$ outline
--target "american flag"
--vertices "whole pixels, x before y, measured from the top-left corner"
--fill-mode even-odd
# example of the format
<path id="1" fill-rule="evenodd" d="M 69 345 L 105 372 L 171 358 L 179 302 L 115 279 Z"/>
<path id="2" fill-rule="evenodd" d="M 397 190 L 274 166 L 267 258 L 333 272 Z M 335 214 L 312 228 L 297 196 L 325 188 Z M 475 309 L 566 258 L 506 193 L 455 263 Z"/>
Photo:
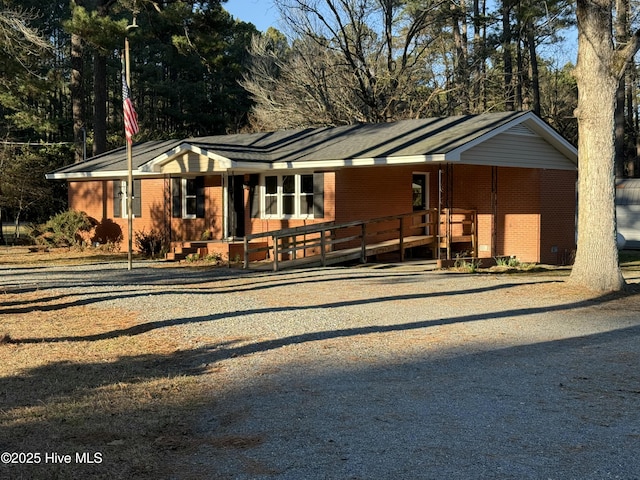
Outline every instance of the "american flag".
<path id="1" fill-rule="evenodd" d="M 125 75 L 122 75 L 123 101 L 124 122 L 125 130 L 125 135 L 128 143 L 132 145 L 132 139 L 133 135 L 137 134 L 139 130 L 137 115 L 130 97 L 129 87 L 128 86 Z"/>

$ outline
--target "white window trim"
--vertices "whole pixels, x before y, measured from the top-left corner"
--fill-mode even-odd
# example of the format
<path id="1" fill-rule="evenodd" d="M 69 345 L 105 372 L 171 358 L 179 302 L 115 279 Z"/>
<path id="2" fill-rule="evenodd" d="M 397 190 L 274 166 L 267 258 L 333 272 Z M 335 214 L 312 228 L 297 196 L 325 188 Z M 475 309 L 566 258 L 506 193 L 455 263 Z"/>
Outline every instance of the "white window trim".
<path id="1" fill-rule="evenodd" d="M 195 181 L 195 179 L 183 177 L 181 180 L 181 199 L 182 219 L 193 219 L 197 218 L 197 212 L 190 214 L 187 213 L 187 199 L 193 198 L 197 200 L 197 192 L 192 195 L 187 195 L 187 182 L 190 180 Z"/>
<path id="2" fill-rule="evenodd" d="M 313 172 L 299 172 L 301 173 L 273 174 L 265 174 L 261 176 L 261 182 L 260 186 L 261 192 L 261 202 L 260 200 L 261 209 L 260 214 L 262 219 L 276 219 L 280 220 L 295 219 L 314 219 L 314 214 L 301 214 L 300 209 L 300 202 L 302 197 L 307 195 L 302 195 L 302 175 L 313 175 Z M 294 208 L 294 213 L 285 215 L 283 212 L 283 177 L 293 175 L 295 179 Z M 266 199 L 268 198 L 266 192 L 266 177 L 277 177 L 277 189 L 276 193 L 277 203 L 277 214 L 266 214 Z"/>
<path id="3" fill-rule="evenodd" d="M 121 180 L 120 191 L 123 195 L 120 195 L 121 207 L 121 211 L 120 209 L 121 214 L 120 218 L 127 219 L 128 217 L 128 206 L 127 202 L 128 194 L 128 180 Z M 136 218 L 135 213 L 132 212 L 132 218 Z M 132 198 L 132 203 L 133 201 L 133 196 Z M 132 209 L 133 207 L 133 202 L 132 204 Z"/>

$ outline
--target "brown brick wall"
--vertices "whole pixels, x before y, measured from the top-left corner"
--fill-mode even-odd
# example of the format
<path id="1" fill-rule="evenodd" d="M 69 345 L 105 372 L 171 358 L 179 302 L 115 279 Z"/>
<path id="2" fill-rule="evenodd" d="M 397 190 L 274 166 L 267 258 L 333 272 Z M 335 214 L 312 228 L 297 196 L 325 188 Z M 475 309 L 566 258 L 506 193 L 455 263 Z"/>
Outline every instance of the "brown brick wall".
<path id="1" fill-rule="evenodd" d="M 205 232 L 209 232 L 211 239 L 223 239 L 224 218 L 223 195 L 222 177 L 220 175 L 205 177 L 205 217 L 193 219 L 171 218 L 171 241 L 181 241 L 200 240 Z M 169 204 L 166 215 L 170 215 L 171 203 L 171 199 L 168 195 L 167 200 Z M 157 209 L 161 208 L 159 203 Z M 167 195 L 169 191 L 167 186 Z"/>
<path id="2" fill-rule="evenodd" d="M 540 178 L 541 170 L 501 167 L 497 173 L 498 182 L 497 219 L 497 255 L 514 256 L 522 262 L 540 262 Z"/>
<path id="3" fill-rule="evenodd" d="M 364 220 L 378 217 L 408 213 L 412 211 L 412 196 L 411 183 L 413 173 L 429 173 L 429 203 L 431 207 L 437 207 L 437 167 L 431 166 L 417 165 L 413 166 L 381 167 L 352 168 L 336 172 L 336 197 L 340 200 L 336 206 L 336 222 L 343 222 L 355 219 Z"/>
<path id="4" fill-rule="evenodd" d="M 204 231 L 210 231 L 213 238 L 223 238 L 223 209 L 222 200 L 223 190 L 220 176 L 213 176 L 205 178 L 205 218 L 191 219 L 171 218 L 170 180 L 162 178 L 158 179 L 143 179 L 141 183 L 141 215 L 133 219 L 134 245 L 135 249 L 135 232 L 156 230 L 164 233 L 169 240 L 199 240 Z M 69 182 L 69 205 L 71 209 L 84 211 L 99 223 L 92 241 L 115 241 L 119 236 L 121 239 L 121 250 L 126 250 L 128 222 L 127 218 L 114 218 L 113 180 Z"/>
<path id="5" fill-rule="evenodd" d="M 575 189 L 577 177 L 577 172 L 552 170 L 544 170 L 541 175 L 541 258 L 539 262 L 553 264 L 568 264 L 572 262 L 576 246 L 575 229 L 576 199 Z"/>
<path id="6" fill-rule="evenodd" d="M 477 211 L 477 219 L 478 257 L 491 257 L 493 249 L 492 230 L 493 215 L 492 206 L 492 194 L 491 190 L 492 180 L 491 167 L 466 165 L 455 165 L 451 171 L 453 175 L 452 190 L 452 207 L 473 210 Z M 470 245 L 461 244 L 452 246 L 454 251 L 471 249 Z M 444 183 L 448 185 L 449 181 Z"/>
<path id="7" fill-rule="evenodd" d="M 563 263 L 574 247 L 575 185 L 576 173 L 571 171 L 539 170 L 519 168 L 455 165 L 453 169 L 452 193 L 453 207 L 477 210 L 479 256 L 512 255 L 526 262 Z M 324 218 L 311 220 L 270 220 L 250 218 L 248 211 L 245 217 L 246 234 L 329 221 L 344 222 L 412 212 L 411 178 L 414 172 L 429 173 L 429 203 L 432 208 L 438 207 L 438 166 L 416 166 L 350 168 L 324 174 Z M 146 179 L 142 181 L 142 216 L 134 219 L 134 231 L 152 230 L 170 231 L 171 240 L 196 240 L 208 229 L 214 238 L 223 238 L 223 190 L 220 176 L 210 176 L 205 181 L 205 204 L 206 218 L 190 220 L 171 218 L 170 179 Z M 71 208 L 82 210 L 102 224 L 96 236 L 103 240 L 120 235 L 126 240 L 127 218 L 114 219 L 112 181 L 95 181 L 69 182 L 69 200 Z M 497 204 L 492 204 L 492 170 L 497 176 Z M 249 203 L 248 190 L 245 190 L 245 205 Z M 498 215 L 494 219 L 494 208 Z"/>
<path id="8" fill-rule="evenodd" d="M 476 209 L 478 213 L 478 241 L 480 257 L 512 255 L 524 262 L 563 263 L 567 253 L 575 249 L 574 228 L 575 204 L 575 172 L 569 171 L 500 167 L 494 169 L 497 179 L 496 216 L 494 220 L 492 201 L 492 167 L 461 165 L 453 167 L 453 206 L 460 208 Z M 493 241 L 492 228 L 496 229 L 495 242 Z M 557 253 L 552 253 L 552 247 L 557 247 Z"/>

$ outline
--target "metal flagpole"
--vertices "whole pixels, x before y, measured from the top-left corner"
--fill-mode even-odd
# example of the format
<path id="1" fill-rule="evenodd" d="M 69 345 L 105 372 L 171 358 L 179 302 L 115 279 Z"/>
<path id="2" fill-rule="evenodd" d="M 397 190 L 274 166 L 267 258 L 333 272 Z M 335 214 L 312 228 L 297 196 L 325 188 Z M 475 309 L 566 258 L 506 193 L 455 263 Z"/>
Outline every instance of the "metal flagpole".
<path id="1" fill-rule="evenodd" d="M 127 167 L 128 171 L 127 186 L 127 196 L 126 201 L 128 224 L 128 270 L 132 270 L 133 234 L 132 236 L 133 226 L 133 216 L 132 205 L 133 185 L 132 162 L 132 141 L 125 137 L 127 146 Z M 129 43 L 127 34 L 125 34 L 124 46 L 125 68 L 125 76 L 127 87 L 128 89 L 130 85 L 130 70 L 129 47 Z M 125 28 L 128 34 L 129 29 L 137 27 L 135 14 L 132 23 Z"/>
<path id="2" fill-rule="evenodd" d="M 127 207 L 128 229 L 128 270 L 132 270 L 132 246 L 133 248 L 132 237 L 133 222 L 132 213 L 132 190 L 133 186 L 132 169 L 132 142 L 126 140 L 127 148 L 127 167 L 128 171 L 127 188 L 127 197 L 126 201 Z M 130 84 L 130 73 L 129 50 L 129 44 L 128 37 L 125 35 L 125 77 L 128 87 Z"/>

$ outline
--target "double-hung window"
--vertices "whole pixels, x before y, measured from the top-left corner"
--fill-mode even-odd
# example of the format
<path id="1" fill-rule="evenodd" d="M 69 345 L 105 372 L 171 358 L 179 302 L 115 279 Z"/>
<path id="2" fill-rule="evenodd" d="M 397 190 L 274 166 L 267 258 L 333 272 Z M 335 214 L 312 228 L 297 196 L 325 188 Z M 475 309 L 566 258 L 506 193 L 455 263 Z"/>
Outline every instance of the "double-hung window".
<path id="1" fill-rule="evenodd" d="M 114 180 L 112 184 L 113 186 L 113 214 L 114 218 L 128 218 L 127 191 L 127 180 Z M 132 198 L 132 208 L 133 218 L 141 218 L 141 179 L 133 179 Z"/>
<path id="2" fill-rule="evenodd" d="M 196 218 L 197 208 L 197 197 L 196 182 L 195 178 L 182 178 L 182 218 L 189 219 Z"/>
<path id="3" fill-rule="evenodd" d="M 192 219 L 204 217 L 205 209 L 204 203 L 205 199 L 204 177 L 200 176 L 189 178 L 172 178 L 172 216 L 175 218 Z"/>
<path id="4" fill-rule="evenodd" d="M 323 188 L 323 173 L 309 174 L 264 175 L 262 186 L 262 202 L 263 208 L 261 213 L 264 218 L 301 218 L 323 218 Z"/>
<path id="5" fill-rule="evenodd" d="M 279 176 L 265 176 L 265 187 L 264 185 L 265 192 L 264 198 L 265 198 L 264 204 L 265 206 L 264 211 L 264 215 L 269 217 L 272 216 L 276 217 L 279 216 L 279 212 L 278 193 L 279 189 L 278 182 Z"/>

